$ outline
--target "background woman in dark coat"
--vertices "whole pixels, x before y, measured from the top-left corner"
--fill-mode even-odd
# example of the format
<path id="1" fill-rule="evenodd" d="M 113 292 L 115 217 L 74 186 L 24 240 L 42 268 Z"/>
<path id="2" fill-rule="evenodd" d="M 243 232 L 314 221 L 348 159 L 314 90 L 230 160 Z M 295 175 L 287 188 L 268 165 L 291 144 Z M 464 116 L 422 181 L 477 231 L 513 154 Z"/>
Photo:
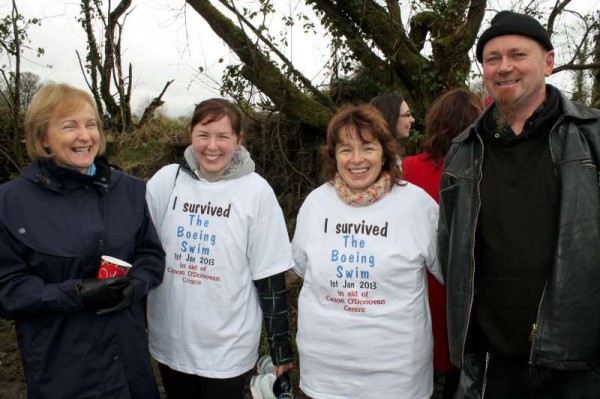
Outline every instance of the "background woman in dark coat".
<path id="1" fill-rule="evenodd" d="M 0 316 L 14 320 L 30 398 L 159 398 L 150 363 L 141 298 L 163 280 L 164 254 L 146 207 L 144 182 L 114 169 L 97 157 L 105 149 L 101 123 L 93 98 L 87 93 L 64 84 L 51 84 L 41 88 L 33 99 L 26 116 L 25 129 L 28 154 L 32 161 L 20 177 L 0 186 Z M 131 263 L 133 267 L 127 276 L 100 281 L 95 278 L 101 255 L 110 255 Z"/>

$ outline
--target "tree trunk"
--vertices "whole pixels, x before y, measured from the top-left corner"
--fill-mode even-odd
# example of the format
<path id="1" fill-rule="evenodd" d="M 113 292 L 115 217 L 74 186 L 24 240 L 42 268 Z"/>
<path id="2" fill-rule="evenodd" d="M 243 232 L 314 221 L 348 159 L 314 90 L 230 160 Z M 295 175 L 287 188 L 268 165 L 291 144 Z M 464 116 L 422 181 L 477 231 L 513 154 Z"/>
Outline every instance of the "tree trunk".
<path id="1" fill-rule="evenodd" d="M 327 124 L 333 113 L 331 109 L 315 100 L 301 91 L 274 63 L 269 60 L 241 29 L 236 26 L 207 0 L 187 0 L 188 4 L 205 19 L 218 36 L 222 38 L 237 55 L 244 64 L 240 74 L 253 83 L 274 102 L 276 106 L 290 118 L 318 129 L 322 129 Z"/>

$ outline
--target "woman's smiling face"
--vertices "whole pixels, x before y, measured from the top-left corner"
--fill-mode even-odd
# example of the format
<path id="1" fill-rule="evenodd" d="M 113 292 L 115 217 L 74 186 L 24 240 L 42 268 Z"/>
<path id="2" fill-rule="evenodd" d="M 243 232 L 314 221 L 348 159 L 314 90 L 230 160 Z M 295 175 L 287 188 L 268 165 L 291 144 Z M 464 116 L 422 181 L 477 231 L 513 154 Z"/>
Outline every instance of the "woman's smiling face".
<path id="1" fill-rule="evenodd" d="M 384 161 L 382 144 L 379 141 L 374 139 L 372 134 L 368 132 L 363 132 L 364 142 L 354 129 L 346 127 L 339 132 L 339 140 L 335 148 L 335 152 L 337 171 L 353 193 L 360 193 L 372 185 L 380 176 Z"/>
<path id="2" fill-rule="evenodd" d="M 403 101 L 400 106 L 399 115 L 396 127 L 396 133 L 398 138 L 405 138 L 409 137 L 411 127 L 415 120 L 410 111 L 410 109 L 406 101 Z"/>
<path id="3" fill-rule="evenodd" d="M 240 145 L 241 137 L 235 134 L 229 116 L 223 116 L 220 119 L 205 123 L 206 120 L 195 125 L 192 129 L 192 143 L 194 154 L 199 166 L 201 173 L 210 181 L 215 181 L 220 178 L 231 161 L 236 151 Z"/>
<path id="4" fill-rule="evenodd" d="M 55 162 L 59 165 L 70 168 L 76 169 L 84 173 L 93 162 L 98 152 L 100 144 L 100 134 L 95 112 L 91 105 L 85 102 L 79 110 L 64 116 L 54 116 L 50 119 L 46 133 L 42 143 L 44 147 L 48 148 Z"/>

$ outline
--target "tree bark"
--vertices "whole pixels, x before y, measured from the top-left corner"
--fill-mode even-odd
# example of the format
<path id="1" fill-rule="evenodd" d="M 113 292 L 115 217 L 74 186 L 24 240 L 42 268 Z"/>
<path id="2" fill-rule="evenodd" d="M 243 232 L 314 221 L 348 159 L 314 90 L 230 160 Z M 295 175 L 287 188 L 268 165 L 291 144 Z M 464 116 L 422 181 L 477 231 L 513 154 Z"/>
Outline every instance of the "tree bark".
<path id="1" fill-rule="evenodd" d="M 241 70 L 241 74 L 253 83 L 275 103 L 278 108 L 290 118 L 318 129 L 322 129 L 328 122 L 332 115 L 333 111 L 301 91 L 274 63 L 270 61 L 242 30 L 235 25 L 207 0 L 187 0 L 188 4 L 204 18 L 217 35 L 223 39 L 236 54 L 244 64 Z"/>

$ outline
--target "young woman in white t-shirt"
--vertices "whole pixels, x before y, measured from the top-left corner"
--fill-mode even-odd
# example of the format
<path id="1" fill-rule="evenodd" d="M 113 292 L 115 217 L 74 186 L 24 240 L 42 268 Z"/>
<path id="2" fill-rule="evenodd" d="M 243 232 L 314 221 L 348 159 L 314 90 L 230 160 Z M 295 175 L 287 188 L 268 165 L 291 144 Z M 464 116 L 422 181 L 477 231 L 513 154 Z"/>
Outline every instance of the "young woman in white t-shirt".
<path id="1" fill-rule="evenodd" d="M 166 269 L 163 283 L 148 297 L 148 316 L 150 351 L 158 364 L 168 399 L 189 398 L 243 398 L 245 374 L 256 364 L 261 328 L 261 317 L 264 313 L 270 351 L 276 374 L 280 375 L 292 367 L 288 327 L 284 272 L 292 267 L 291 251 L 283 215 L 272 189 L 264 179 L 254 172 L 254 163 L 242 145 L 241 115 L 238 109 L 229 101 L 222 99 L 209 99 L 196 106 L 190 125 L 191 145 L 185 150 L 183 163 L 164 166 L 148 181 L 147 198 L 149 208 L 166 253 Z"/>
<path id="2" fill-rule="evenodd" d="M 324 176 L 327 182 L 310 193 L 300 209 L 292 245 L 296 271 L 304 280 L 298 302 L 298 324 L 297 343 L 300 359 L 300 388 L 311 397 L 320 399 L 405 397 L 414 399 L 429 398 L 433 391 L 431 323 L 427 298 L 426 270 L 430 270 L 438 279 L 442 279 L 436 256 L 436 235 L 438 208 L 434 200 L 420 188 L 401 180 L 402 174 L 397 165 L 397 144 L 381 114 L 372 105 L 347 106 L 334 116 L 328 127 L 326 145 L 322 148 Z"/>

